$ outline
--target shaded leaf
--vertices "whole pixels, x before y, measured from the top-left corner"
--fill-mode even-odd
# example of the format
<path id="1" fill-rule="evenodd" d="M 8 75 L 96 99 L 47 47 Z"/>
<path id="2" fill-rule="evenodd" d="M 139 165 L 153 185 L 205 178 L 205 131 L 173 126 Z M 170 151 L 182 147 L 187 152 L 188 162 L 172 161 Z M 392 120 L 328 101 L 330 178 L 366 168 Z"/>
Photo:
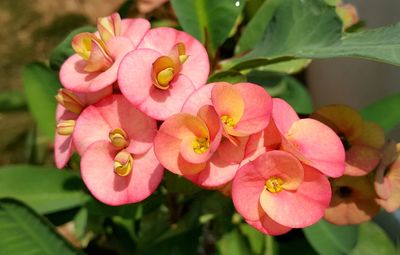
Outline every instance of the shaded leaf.
<path id="1" fill-rule="evenodd" d="M 80 206 L 86 202 L 88 198 L 87 194 L 83 192 L 84 186 L 80 177 L 73 172 L 51 168 L 27 165 L 13 165 L 0 168 L 0 198 L 5 197 L 13 197 L 26 203 L 40 213 L 50 213 L 68 209 Z"/>
<path id="2" fill-rule="evenodd" d="M 239 227 L 244 236 L 246 236 L 250 245 L 251 251 L 255 254 L 262 254 L 262 253 L 264 246 L 265 235 L 262 233 L 258 231 L 249 225 L 244 223 L 241 223 Z"/>
<path id="3" fill-rule="evenodd" d="M 225 233 L 219 241 L 217 242 L 218 254 L 223 255 L 244 255 L 251 254 L 250 249 L 246 241 L 246 239 L 240 232 L 237 228 L 236 228 L 229 232 Z"/>
<path id="4" fill-rule="evenodd" d="M 83 254 L 83 253 L 75 249 L 61 237 L 49 223 L 43 218 L 37 214 L 30 208 L 18 201 L 10 199 L 0 199 L 0 254 L 15 255 L 29 254 L 32 255 L 52 255 L 57 254 L 61 255 L 78 254 Z"/>
<path id="5" fill-rule="evenodd" d="M 215 73 L 209 77 L 207 82 L 209 83 L 223 81 L 228 82 L 233 84 L 241 82 L 245 82 L 247 81 L 246 76 L 237 71 L 231 70 L 227 70 L 229 71 L 226 71 Z"/>

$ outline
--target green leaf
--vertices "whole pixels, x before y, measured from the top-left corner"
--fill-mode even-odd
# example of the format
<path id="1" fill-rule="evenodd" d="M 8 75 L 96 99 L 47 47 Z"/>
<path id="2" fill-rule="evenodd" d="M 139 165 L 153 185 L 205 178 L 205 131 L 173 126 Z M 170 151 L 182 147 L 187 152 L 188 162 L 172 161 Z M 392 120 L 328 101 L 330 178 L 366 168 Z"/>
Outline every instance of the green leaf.
<path id="1" fill-rule="evenodd" d="M 231 66 L 236 69 L 243 69 L 262 65 L 266 65 L 272 62 L 294 58 L 314 58 L 319 59 L 324 58 L 351 57 L 364 58 L 393 64 L 400 65 L 400 23 L 391 26 L 378 28 L 355 33 L 342 34 L 342 24 L 335 11 L 335 8 L 319 0 L 309 0 L 305 1 L 293 0 L 286 0 L 283 4 L 279 6 L 263 40 L 253 51 L 239 59 L 232 60 Z"/>
<path id="2" fill-rule="evenodd" d="M 386 234 L 379 226 L 372 222 L 367 222 L 360 225 L 360 231 L 357 245 L 350 254 L 353 255 L 393 255 L 397 254 L 395 248 L 393 244 Z"/>
<path id="3" fill-rule="evenodd" d="M 278 7 L 282 0 L 265 0 L 245 28 L 237 44 L 236 53 L 244 52 L 253 48 L 261 41 L 262 37 L 265 32 L 268 25 L 275 12 L 276 8 Z"/>
<path id="4" fill-rule="evenodd" d="M 0 95 L 0 112 L 9 111 L 25 110 L 26 106 L 27 106 L 25 97 L 21 92 L 17 91 L 2 91 Z"/>
<path id="5" fill-rule="evenodd" d="M 310 95 L 306 88 L 294 78 L 290 76 L 283 75 L 267 72 L 253 71 L 247 74 L 248 81 L 258 84 L 262 86 L 268 91 L 271 96 L 281 98 L 285 100 L 294 108 L 296 112 L 303 114 L 310 114 L 313 110 L 313 103 Z"/>
<path id="6" fill-rule="evenodd" d="M 84 186 L 79 176 L 73 172 L 65 170 L 26 165 L 13 165 L 0 168 L 0 198 L 5 197 L 12 197 L 20 200 L 26 203 L 40 213 L 50 213 L 68 209 L 80 206 L 85 203 L 88 198 L 87 194 L 83 192 Z"/>
<path id="7" fill-rule="evenodd" d="M 358 225 L 348 226 L 337 226 L 329 223 L 321 219 L 319 222 L 309 227 L 302 229 L 307 239 L 313 247 L 319 254 L 324 255 L 345 255 L 349 254 L 357 242 L 358 234 Z"/>
<path id="8" fill-rule="evenodd" d="M 9 199 L 0 199 L 0 245 L 1 249 L 0 254 L 15 255 L 29 254 L 32 255 L 52 255 L 56 254 L 63 255 L 83 254 L 83 253 L 75 249 L 55 231 L 54 227 L 49 224 L 46 220 L 37 214 L 31 209 L 25 205 L 15 200 Z"/>
<path id="9" fill-rule="evenodd" d="M 249 246 L 248 246 L 245 238 L 240 232 L 237 228 L 236 228 L 231 231 L 232 232 L 225 233 L 222 237 L 217 243 L 217 247 L 220 255 L 244 255 L 251 254 Z"/>
<path id="10" fill-rule="evenodd" d="M 369 121 L 372 121 L 380 125 L 385 131 L 387 133 L 400 124 L 400 112 L 398 109 L 400 105 L 400 93 L 396 93 L 398 94 L 391 95 L 375 102 L 362 109 L 361 112 L 363 118 Z"/>
<path id="11" fill-rule="evenodd" d="M 246 82 L 247 80 L 246 76 L 241 73 L 237 71 L 231 70 L 227 70 L 229 71 L 226 71 L 215 73 L 208 78 L 208 83 L 223 81 L 228 82 L 233 84 L 241 82 Z"/>
<path id="12" fill-rule="evenodd" d="M 259 67 L 255 70 L 264 71 L 275 72 L 289 74 L 294 74 L 299 72 L 306 68 L 311 62 L 311 59 L 291 59 L 293 60 L 284 61 L 273 64 L 271 64 L 264 66 Z"/>
<path id="13" fill-rule="evenodd" d="M 264 246 L 264 236 L 266 236 L 249 225 L 244 223 L 243 223 L 239 225 L 240 229 L 244 236 L 246 236 L 250 244 L 251 251 L 255 254 L 261 254 L 263 250 Z"/>
<path id="14" fill-rule="evenodd" d="M 61 66 L 69 56 L 73 55 L 75 53 L 71 45 L 71 42 L 74 36 L 80 33 L 85 32 L 95 32 L 97 28 L 90 26 L 83 26 L 85 27 L 78 28 L 72 31 L 57 47 L 52 50 L 50 57 L 50 64 L 51 68 L 55 70 L 59 70 Z"/>
<path id="15" fill-rule="evenodd" d="M 191 182 L 181 176 L 176 175 L 169 172 L 166 172 L 165 177 L 165 182 L 168 192 L 173 193 L 185 194 L 188 195 L 196 193 L 202 190 L 199 187 L 195 185 Z"/>
<path id="16" fill-rule="evenodd" d="M 37 123 L 39 128 L 48 138 L 52 140 L 54 139 L 54 135 L 56 123 L 55 116 L 57 102 L 54 97 L 61 86 L 58 79 L 58 75 L 43 64 L 35 62 L 28 65 L 23 69 L 22 78 L 26 99 L 27 99 L 29 108 Z"/>
<path id="17" fill-rule="evenodd" d="M 210 51 L 209 54 L 213 55 L 218 48 L 228 37 L 230 32 L 234 26 L 237 19 L 241 12 L 244 5 L 245 0 L 217 0 L 219 1 L 211 0 L 171 0 L 172 5 L 178 18 L 179 22 L 185 31 L 191 34 L 204 44 L 205 44 Z"/>

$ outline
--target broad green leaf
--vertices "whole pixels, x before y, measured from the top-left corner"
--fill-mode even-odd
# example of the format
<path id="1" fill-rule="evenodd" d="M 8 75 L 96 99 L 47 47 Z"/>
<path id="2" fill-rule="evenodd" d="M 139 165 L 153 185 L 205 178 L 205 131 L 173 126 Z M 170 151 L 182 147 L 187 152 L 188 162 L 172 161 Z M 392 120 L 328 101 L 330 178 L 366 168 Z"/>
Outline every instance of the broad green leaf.
<path id="1" fill-rule="evenodd" d="M 321 219 L 319 222 L 309 227 L 302 229 L 307 239 L 313 247 L 319 254 L 324 255 L 345 255 L 349 254 L 355 245 L 356 245 L 359 231 L 357 225 L 349 226 L 337 226 L 329 223 Z"/>
<path id="2" fill-rule="evenodd" d="M 236 69 L 243 69 L 267 64 L 282 60 L 294 58 L 314 58 L 319 59 L 324 58 L 351 57 L 364 58 L 393 64 L 400 65 L 400 23 L 390 26 L 373 29 L 355 33 L 342 34 L 342 23 L 335 11 L 335 8 L 319 0 L 309 0 L 305 1 L 293 0 L 286 0 L 283 4 L 279 6 L 262 42 L 250 53 L 238 59 L 232 60 L 231 66 Z"/>
<path id="3" fill-rule="evenodd" d="M 239 225 L 240 229 L 240 230 L 243 234 L 243 235 L 247 237 L 251 249 L 254 254 L 262 254 L 262 253 L 264 246 L 265 235 L 260 232 L 249 225 L 244 223 L 243 223 Z"/>
<path id="4" fill-rule="evenodd" d="M 372 121 L 380 125 L 385 131 L 387 133 L 400 124 L 400 113 L 399 109 L 400 103 L 400 93 L 396 93 L 398 94 L 391 95 L 375 102 L 362 109 L 361 112 L 363 118 L 369 121 Z"/>
<path id="5" fill-rule="evenodd" d="M 78 28 L 72 31 L 57 47 L 52 50 L 50 57 L 50 66 L 55 70 L 59 70 L 61 66 L 67 58 L 75 53 L 71 45 L 71 42 L 74 36 L 80 33 L 85 32 L 93 32 L 97 29 L 91 26 L 83 26 L 85 27 Z"/>
<path id="6" fill-rule="evenodd" d="M 56 127 L 55 112 L 57 103 L 54 97 L 61 86 L 58 79 L 58 75 L 43 64 L 35 62 L 28 65 L 24 68 L 22 75 L 22 80 L 23 82 L 25 95 L 28 103 L 29 108 L 37 123 L 40 130 L 50 139 L 54 139 L 55 125 Z"/>
<path id="7" fill-rule="evenodd" d="M 21 255 L 25 254 L 34 255 L 70 255 L 83 254 L 83 253 L 75 249 L 55 231 L 54 227 L 49 224 L 48 221 L 37 214 L 30 208 L 18 201 L 10 199 L 0 199 L 0 254 L 9 255 Z"/>
<path id="8" fill-rule="evenodd" d="M 172 5 L 178 18 L 179 22 L 185 31 L 191 34 L 204 44 L 209 50 L 209 54 L 213 55 L 218 48 L 228 37 L 230 32 L 234 26 L 236 21 L 240 14 L 244 5 L 245 0 L 171 0 Z"/>
<path id="9" fill-rule="evenodd" d="M 225 233 L 222 237 L 217 243 L 218 254 L 221 255 L 244 255 L 251 254 L 250 249 L 246 241 L 246 239 L 240 232 L 237 228 L 236 228 L 229 232 Z"/>
<path id="10" fill-rule="evenodd" d="M 78 175 L 70 171 L 44 167 L 27 165 L 13 165 L 0 168 L 0 198 L 5 197 L 13 197 L 26 203 L 40 213 L 51 213 L 79 206 L 85 203 L 88 198 L 87 194 L 83 192 L 84 186 L 82 181 Z"/>
<path id="11" fill-rule="evenodd" d="M 313 110 L 313 105 L 311 97 L 309 93 L 305 87 L 295 79 L 293 77 L 267 72 L 253 71 L 247 74 L 248 81 L 258 84 L 262 86 L 268 91 L 271 96 L 281 98 L 285 100 L 299 113 L 304 114 L 310 114 Z"/>
<path id="12" fill-rule="evenodd" d="M 256 70 L 263 71 L 275 72 L 289 74 L 294 74 L 299 72 L 306 68 L 311 62 L 311 59 L 291 59 L 293 60 L 284 61 L 273 64 L 271 64 L 264 66 L 257 67 Z"/>
<path id="13" fill-rule="evenodd" d="M 228 82 L 233 84 L 241 82 L 245 82 L 247 81 L 246 76 L 241 73 L 237 71 L 231 70 L 227 70 L 229 71 L 226 71 L 215 73 L 208 78 L 208 83 L 223 81 Z"/>
<path id="14" fill-rule="evenodd" d="M 353 255 L 393 255 L 398 254 L 393 244 L 386 234 L 379 226 L 372 222 L 367 222 L 360 225 L 360 231 L 357 245 L 350 254 Z"/>
<path id="15" fill-rule="evenodd" d="M 259 8 L 255 14 L 246 26 L 237 44 L 236 53 L 244 52 L 253 48 L 261 41 L 262 37 L 265 32 L 268 25 L 276 9 L 281 2 L 281 0 L 265 0 Z"/>

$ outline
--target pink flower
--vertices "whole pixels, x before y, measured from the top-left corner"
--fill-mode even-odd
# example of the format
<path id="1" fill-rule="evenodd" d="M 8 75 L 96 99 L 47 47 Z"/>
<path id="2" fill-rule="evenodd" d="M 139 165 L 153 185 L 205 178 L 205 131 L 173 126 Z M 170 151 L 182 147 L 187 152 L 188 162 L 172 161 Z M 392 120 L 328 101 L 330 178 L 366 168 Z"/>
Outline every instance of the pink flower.
<path id="1" fill-rule="evenodd" d="M 271 127 L 267 128 L 266 132 L 271 132 L 265 134 L 266 143 L 271 146 L 277 142 L 277 132 L 281 134 L 281 142 L 280 149 L 291 153 L 304 164 L 312 167 L 318 170 L 324 174 L 331 177 L 338 177 L 343 175 L 345 167 L 345 152 L 341 140 L 332 129 L 317 120 L 311 119 L 299 119 L 296 113 L 290 105 L 283 100 L 274 98 L 273 101 L 273 106 Z M 271 136 L 271 141 L 268 140 Z"/>
<path id="2" fill-rule="evenodd" d="M 63 86 L 73 91 L 82 92 L 92 92 L 100 90 L 115 83 L 117 79 L 117 73 L 119 65 L 123 57 L 130 51 L 136 48 L 141 41 L 146 32 L 150 29 L 150 23 L 144 19 L 127 19 L 121 20 L 118 13 L 116 13 L 108 17 L 99 18 L 97 22 L 98 32 L 94 33 L 82 33 L 75 36 L 72 41 L 72 46 L 76 53 L 66 60 L 62 66 L 60 72 L 60 80 Z"/>
<path id="3" fill-rule="evenodd" d="M 224 127 L 224 136 L 231 140 L 235 143 L 235 137 L 245 137 L 259 132 L 266 128 L 270 120 L 272 108 L 272 100 L 269 94 L 263 88 L 258 85 L 250 83 L 238 83 L 233 85 L 225 82 L 215 82 L 207 85 L 201 88 L 191 95 L 185 103 L 182 110 L 183 112 L 194 113 L 203 105 L 212 105 L 215 109 Z"/>
<path id="4" fill-rule="evenodd" d="M 72 135 L 75 125 L 76 120 L 84 108 L 89 105 L 95 103 L 104 97 L 109 95 L 113 92 L 111 87 L 107 87 L 97 92 L 91 93 L 73 93 L 65 89 L 60 89 L 56 97 L 58 104 L 56 112 L 57 127 L 55 137 L 55 142 L 54 155 L 56 166 L 61 169 L 66 165 L 75 149 L 72 140 Z"/>
<path id="5" fill-rule="evenodd" d="M 286 233 L 292 228 L 302 228 L 315 223 L 324 215 L 324 210 L 328 207 L 331 196 L 331 191 L 328 179 L 321 173 L 315 169 L 306 165 L 301 164 L 294 156 L 287 152 L 274 150 L 263 153 L 253 161 L 250 161 L 239 169 L 232 183 L 232 197 L 235 207 L 248 223 L 260 231 L 266 234 L 275 235 Z"/>
<path id="6" fill-rule="evenodd" d="M 112 95 L 86 108 L 77 119 L 73 136 L 73 140 L 78 152 L 82 156 L 81 163 L 81 175 L 90 192 L 99 200 L 110 205 L 119 205 L 141 201 L 150 195 L 157 187 L 162 179 L 163 169 L 154 155 L 152 144 L 156 131 L 156 122 L 136 109 L 121 95 Z"/>
<path id="7" fill-rule="evenodd" d="M 345 174 L 352 176 L 360 176 L 365 175 L 372 171 L 378 164 L 381 156 L 381 150 L 384 144 L 384 133 L 381 127 L 374 123 L 365 121 L 363 120 L 361 115 L 355 110 L 348 106 L 342 105 L 330 105 L 318 109 L 311 117 L 320 121 L 327 125 L 335 131 L 341 139 L 343 144 L 344 144 L 346 156 L 346 165 Z"/>
<path id="8" fill-rule="evenodd" d="M 201 43 L 187 33 L 170 28 L 156 28 L 149 31 L 143 39 L 137 50 L 132 51 L 123 59 L 118 75 L 118 81 L 121 91 L 130 102 L 148 115 L 159 120 L 165 120 L 170 116 L 180 112 L 183 104 L 192 92 L 196 89 L 205 84 L 209 73 L 209 65 L 207 53 Z"/>

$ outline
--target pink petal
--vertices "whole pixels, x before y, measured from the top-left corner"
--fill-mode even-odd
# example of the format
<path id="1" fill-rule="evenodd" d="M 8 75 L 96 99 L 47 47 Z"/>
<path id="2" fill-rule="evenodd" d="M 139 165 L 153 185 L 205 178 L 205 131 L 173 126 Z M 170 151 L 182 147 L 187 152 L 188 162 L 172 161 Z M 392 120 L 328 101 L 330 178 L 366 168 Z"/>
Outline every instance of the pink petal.
<path id="1" fill-rule="evenodd" d="M 253 221 L 260 219 L 259 210 L 258 211 L 259 202 L 259 198 L 261 193 L 265 188 L 265 180 L 262 175 L 258 172 L 254 166 L 253 162 L 249 162 L 238 170 L 234 179 L 232 183 L 232 198 L 234 205 L 236 209 L 245 219 Z"/>
<path id="2" fill-rule="evenodd" d="M 299 118 L 297 114 L 294 110 L 287 102 L 282 99 L 277 98 L 273 98 L 272 118 L 277 128 L 280 132 L 282 134 L 283 134 L 287 133 L 292 125 L 295 121 L 299 120 Z"/>
<path id="3" fill-rule="evenodd" d="M 141 49 L 130 52 L 122 61 L 118 75 L 118 81 L 122 94 L 134 105 L 138 107 L 141 111 L 154 118 L 160 120 L 164 120 L 175 113 L 179 113 L 184 103 L 188 99 L 189 95 L 193 93 L 194 89 L 193 85 L 189 79 L 183 75 L 179 74 L 172 81 L 168 90 L 163 90 L 159 89 L 153 85 L 152 76 L 152 64 L 161 54 L 157 52 L 149 49 Z"/>
<path id="4" fill-rule="evenodd" d="M 149 21 L 145 19 L 139 18 L 133 18 L 135 19 L 128 18 L 130 19 L 125 19 L 121 20 L 121 35 L 124 36 L 128 37 L 132 43 L 134 48 L 135 48 L 139 45 L 143 38 L 150 28 L 151 26 Z"/>
<path id="5" fill-rule="evenodd" d="M 182 112 L 189 113 L 193 115 L 196 115 L 200 108 L 205 105 L 213 105 L 211 99 L 211 92 L 216 83 L 210 83 L 212 84 L 207 84 L 198 89 L 192 93 L 188 99 L 185 102 L 182 109 Z"/>
<path id="6" fill-rule="evenodd" d="M 353 145 L 350 149 L 346 151 L 346 164 L 345 175 L 356 176 L 360 176 L 365 175 L 372 171 L 378 164 L 380 160 L 381 156 L 380 151 L 371 147 L 362 145 Z"/>
<path id="7" fill-rule="evenodd" d="M 260 209 L 260 219 L 258 220 L 253 221 L 246 219 L 245 220 L 247 223 L 259 231 L 265 234 L 274 236 L 284 234 L 290 231 L 292 228 L 284 226 L 271 219 L 267 214 Z"/>
<path id="8" fill-rule="evenodd" d="M 323 173 L 331 177 L 338 177 L 344 174 L 344 170 L 345 152 L 341 141 L 334 131 L 320 122 L 312 119 L 302 119 L 293 123 L 286 135 L 282 145 L 283 150 L 287 151 L 295 155 L 300 161 L 317 169 Z"/>
<path id="9" fill-rule="evenodd" d="M 98 91 L 114 83 L 117 79 L 117 74 L 118 68 L 122 59 L 129 51 L 133 50 L 132 44 L 128 38 L 120 37 L 114 37 L 107 42 L 107 46 L 111 55 L 115 61 L 110 68 L 103 72 L 97 72 L 89 73 L 84 70 L 86 63 L 79 55 L 75 54 L 67 59 L 62 66 L 59 75 L 60 81 L 64 87 L 73 91 L 86 93 L 87 92 L 93 92 Z"/>
<path id="10" fill-rule="evenodd" d="M 231 141 L 224 137 L 220 144 L 217 151 L 218 154 L 223 160 L 232 164 L 240 164 L 243 159 L 244 159 L 248 141 L 250 139 L 247 137 L 238 137 L 239 145 L 234 145 Z"/>
<path id="11" fill-rule="evenodd" d="M 161 181 L 163 174 L 163 169 L 156 159 L 152 149 L 141 155 L 133 155 L 134 160 L 132 172 L 128 176 L 122 177 L 114 173 L 114 160 L 117 150 L 109 143 L 103 141 L 99 141 L 91 145 L 84 154 L 81 161 L 81 174 L 82 178 L 92 195 L 102 202 L 109 205 L 120 205 L 142 201 L 153 193 Z"/>
<path id="12" fill-rule="evenodd" d="M 198 88 L 206 83 L 209 73 L 209 64 L 208 55 L 205 49 L 200 42 L 190 35 L 184 32 L 170 28 L 162 27 L 164 28 L 157 28 L 149 30 L 145 37 L 143 39 L 138 48 L 144 48 L 156 50 L 162 54 L 160 55 L 169 55 L 174 46 L 178 43 L 184 43 L 186 50 L 186 55 L 189 56 L 182 66 L 181 74 L 183 74 L 191 80 L 196 88 Z"/>
<path id="13" fill-rule="evenodd" d="M 72 135 L 68 136 L 60 135 L 56 132 L 55 136 L 54 153 L 54 157 L 57 168 L 61 169 L 62 168 L 67 164 L 71 156 L 74 151 L 74 147 L 72 141 Z M 78 115 L 68 111 L 62 106 L 59 104 L 57 105 L 56 116 L 57 122 L 63 120 L 74 120 L 76 119 Z"/>
<path id="14" fill-rule="evenodd" d="M 263 191 L 260 198 L 260 202 L 263 209 L 272 219 L 282 225 L 294 228 L 302 228 L 313 224 L 323 217 L 325 209 L 328 207 L 331 197 L 331 189 L 328 179 L 322 174 L 310 167 L 305 166 L 304 177 L 303 181 L 296 191 L 288 191 L 284 190 L 276 193 L 271 193 L 267 191 Z"/>
<path id="15" fill-rule="evenodd" d="M 112 86 L 108 86 L 96 92 L 82 93 L 74 93 L 81 101 L 86 106 L 97 103 L 99 101 L 103 98 L 108 96 L 112 94 L 113 90 Z"/>
<path id="16" fill-rule="evenodd" d="M 185 175 L 186 178 L 190 180 L 196 184 L 205 188 L 216 188 L 221 186 L 231 181 L 234 177 L 238 168 L 239 164 L 231 164 L 225 161 L 216 153 L 215 153 L 206 166 L 201 171 L 194 175 Z"/>
<path id="17" fill-rule="evenodd" d="M 250 83 L 239 83 L 234 85 L 234 88 L 239 91 L 245 104 L 243 116 L 241 118 L 239 122 L 235 127 L 235 131 L 249 135 L 259 132 L 266 128 L 270 120 L 272 111 L 272 99 L 270 95 L 265 91 L 265 89 L 258 85 Z"/>

